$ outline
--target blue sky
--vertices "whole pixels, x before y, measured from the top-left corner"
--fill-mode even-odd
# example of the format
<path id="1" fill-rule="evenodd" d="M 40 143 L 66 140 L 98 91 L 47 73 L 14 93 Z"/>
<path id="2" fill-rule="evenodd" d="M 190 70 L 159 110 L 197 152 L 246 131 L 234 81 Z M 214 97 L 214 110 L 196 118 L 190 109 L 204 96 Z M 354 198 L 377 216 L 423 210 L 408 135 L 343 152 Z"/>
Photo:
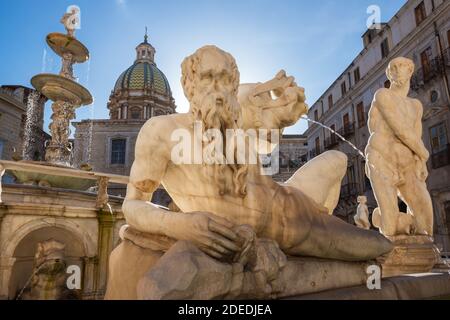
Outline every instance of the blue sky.
<path id="1" fill-rule="evenodd" d="M 117 78 L 135 59 L 135 46 L 143 40 L 145 25 L 149 30 L 149 40 L 156 49 L 156 63 L 168 78 L 178 107 L 177 112 L 185 112 L 189 109 L 180 84 L 181 69 L 180 65 L 184 57 L 206 44 L 214 44 L 233 54 L 237 61 L 241 74 L 241 83 L 270 80 L 281 68 L 297 78 L 297 83 L 305 88 L 309 106 L 313 103 L 345 69 L 362 49 L 361 35 L 366 31 L 367 7 L 373 3 L 381 7 L 382 22 L 390 19 L 406 0 L 226 0 L 38 0 L 1 0 L 0 5 L 0 39 L 2 44 L 0 52 L 0 84 L 18 84 L 28 86 L 33 75 L 43 72 L 58 73 L 60 66 L 59 58 L 46 46 L 45 37 L 49 32 L 60 32 L 64 30 L 59 21 L 68 6 L 75 4 L 81 8 L 81 29 L 77 33 L 77 38 L 87 46 L 91 53 L 90 63 L 75 66 L 75 73 L 81 83 L 90 90 L 95 99 L 94 106 L 77 109 L 77 120 L 92 118 L 108 118 L 106 103 Z M 302 133 L 308 126 L 303 120 L 285 132 L 295 134 Z M 47 104 L 46 113 L 46 131 L 51 110 Z"/>

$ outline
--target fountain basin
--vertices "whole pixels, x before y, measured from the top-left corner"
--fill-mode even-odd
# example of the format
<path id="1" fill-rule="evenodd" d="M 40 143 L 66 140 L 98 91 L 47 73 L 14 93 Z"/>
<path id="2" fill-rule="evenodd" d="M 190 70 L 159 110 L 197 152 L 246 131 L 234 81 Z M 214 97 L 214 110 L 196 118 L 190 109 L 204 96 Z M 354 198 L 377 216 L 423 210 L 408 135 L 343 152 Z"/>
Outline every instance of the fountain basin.
<path id="1" fill-rule="evenodd" d="M 96 186 L 96 181 L 70 177 L 55 176 L 47 174 L 26 172 L 14 171 L 10 171 L 12 175 L 16 178 L 17 182 L 21 184 L 32 185 L 38 185 L 46 187 L 50 187 L 64 189 L 72 190 L 85 191 L 90 188 Z"/>
<path id="2" fill-rule="evenodd" d="M 52 74 L 40 74 L 35 76 L 31 79 L 31 83 L 34 88 L 52 101 L 57 101 L 68 102 L 75 106 L 88 105 L 93 104 L 93 99 L 88 90 L 76 82 L 61 76 Z"/>
<path id="3" fill-rule="evenodd" d="M 17 182 L 29 185 L 32 184 L 38 184 L 42 181 L 41 186 L 51 187 L 78 191 L 85 191 L 89 188 L 96 185 L 98 180 L 101 178 L 105 178 L 111 183 L 120 184 L 125 185 L 129 183 L 129 178 L 126 176 L 82 170 L 60 165 L 50 164 L 45 162 L 31 161 L 17 161 L 19 162 L 0 160 L 0 166 L 2 166 L 16 177 Z"/>
<path id="4" fill-rule="evenodd" d="M 72 168 L 63 166 L 53 165 L 44 162 L 22 161 L 20 163 L 44 166 L 47 170 L 42 170 L 42 172 L 34 172 L 19 170 L 7 170 L 15 177 L 17 182 L 21 184 L 32 185 L 37 185 L 49 187 L 72 190 L 84 191 L 96 185 L 96 180 L 89 179 L 73 176 L 65 176 L 57 175 L 56 170 L 54 175 L 51 173 L 52 169 L 73 170 L 74 175 L 78 171 Z"/>
<path id="5" fill-rule="evenodd" d="M 73 37 L 60 33 L 51 33 L 47 35 L 46 42 L 56 54 L 62 57 L 66 53 L 72 54 L 74 62 L 81 63 L 86 62 L 89 58 L 89 52 L 87 48 L 80 42 Z"/>

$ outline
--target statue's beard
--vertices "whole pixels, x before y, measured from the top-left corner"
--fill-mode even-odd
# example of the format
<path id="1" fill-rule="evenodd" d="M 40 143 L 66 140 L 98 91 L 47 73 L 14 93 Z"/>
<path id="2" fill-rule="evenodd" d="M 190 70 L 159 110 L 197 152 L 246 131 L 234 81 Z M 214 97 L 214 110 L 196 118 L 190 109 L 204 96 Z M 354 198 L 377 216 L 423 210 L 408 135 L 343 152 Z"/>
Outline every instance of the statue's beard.
<path id="1" fill-rule="evenodd" d="M 227 149 L 226 132 L 228 129 L 235 130 L 241 129 L 242 121 L 239 103 L 236 96 L 230 94 L 228 95 L 216 92 L 206 93 L 201 92 L 195 95 L 191 101 L 191 111 L 194 117 L 195 121 L 201 121 L 204 133 L 210 129 L 217 129 L 221 131 L 223 142 L 223 154 Z M 219 185 L 221 195 L 234 193 L 242 197 L 246 196 L 248 168 L 247 164 L 238 164 L 236 159 L 238 152 L 236 149 L 238 144 L 234 142 L 234 148 L 233 152 L 235 159 L 234 163 L 230 164 L 215 164 L 215 175 L 216 181 Z M 230 169 L 233 171 L 232 185 L 229 183 L 225 172 Z M 221 159 L 226 159 L 226 154 L 219 155 Z M 208 139 L 205 143 L 212 143 Z"/>
<path id="2" fill-rule="evenodd" d="M 202 121 L 204 131 L 211 129 L 219 129 L 224 134 L 226 129 L 238 129 L 240 124 L 241 117 L 239 105 L 236 96 L 227 97 L 223 94 L 215 92 L 211 93 L 196 94 L 193 98 L 191 104 L 191 109 L 196 121 Z"/>

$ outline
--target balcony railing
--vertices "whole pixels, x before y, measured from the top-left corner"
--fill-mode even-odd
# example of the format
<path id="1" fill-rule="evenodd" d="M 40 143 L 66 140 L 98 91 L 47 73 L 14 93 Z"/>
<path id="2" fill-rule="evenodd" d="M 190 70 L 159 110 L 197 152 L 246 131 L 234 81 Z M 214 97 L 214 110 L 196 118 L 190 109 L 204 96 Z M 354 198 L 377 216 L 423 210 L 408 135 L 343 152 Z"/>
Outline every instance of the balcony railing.
<path id="1" fill-rule="evenodd" d="M 325 140 L 324 144 L 326 149 L 329 150 L 333 148 L 333 147 L 338 145 L 339 143 L 339 141 L 337 137 L 333 134 L 333 135 Z"/>
<path id="2" fill-rule="evenodd" d="M 341 191 L 341 196 L 340 194 L 341 199 L 347 199 L 358 195 L 358 185 L 355 183 L 350 183 L 342 186 Z"/>
<path id="3" fill-rule="evenodd" d="M 431 155 L 433 169 L 437 169 L 446 166 L 450 165 L 450 145 L 447 145 L 444 149 L 440 151 L 435 153 Z"/>
<path id="4" fill-rule="evenodd" d="M 313 149 L 315 150 L 310 150 L 309 153 L 310 159 L 311 159 L 321 154 L 322 152 L 321 150 L 317 150 Z"/>
<path id="5" fill-rule="evenodd" d="M 355 123 L 350 123 L 337 131 L 339 134 L 345 138 L 347 138 L 351 136 L 355 133 Z"/>
<path id="6" fill-rule="evenodd" d="M 425 68 L 423 67 L 417 70 L 413 76 L 411 80 L 411 88 L 416 91 L 425 86 L 429 82 L 444 72 L 444 65 L 442 57 L 436 57 L 429 62 L 429 66 Z"/>

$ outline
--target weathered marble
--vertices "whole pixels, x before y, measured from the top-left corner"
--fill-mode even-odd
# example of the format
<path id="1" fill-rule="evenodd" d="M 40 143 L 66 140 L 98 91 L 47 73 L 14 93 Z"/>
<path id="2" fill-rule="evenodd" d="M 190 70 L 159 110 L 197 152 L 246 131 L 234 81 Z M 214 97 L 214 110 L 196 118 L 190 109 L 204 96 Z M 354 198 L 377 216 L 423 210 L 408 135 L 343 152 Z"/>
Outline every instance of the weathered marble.
<path id="1" fill-rule="evenodd" d="M 382 273 L 383 277 L 392 277 L 406 274 L 425 273 L 432 271 L 433 267 L 440 261 L 440 252 L 436 246 L 434 245 L 433 238 L 425 236 L 412 236 L 400 235 L 402 236 L 388 237 L 394 243 L 394 248 L 392 252 L 385 256 L 378 258 L 378 262 L 382 265 Z"/>
<path id="2" fill-rule="evenodd" d="M 414 71 L 414 63 L 409 59 L 400 57 L 391 61 L 386 72 L 391 84 L 391 88 L 382 88 L 376 92 L 369 114 L 369 126 L 370 136 L 366 152 L 367 160 L 366 164 L 367 174 L 371 182 L 379 208 L 374 211 L 374 223 L 385 236 L 394 236 L 404 234 L 411 234 L 433 236 L 433 209 L 430 195 L 427 189 L 426 180 L 428 176 L 427 165 L 429 154 L 422 140 L 422 122 L 423 108 L 420 101 L 408 97 L 410 86 L 410 80 Z M 398 200 L 398 195 L 408 206 L 408 213 L 399 213 Z"/>
<path id="3" fill-rule="evenodd" d="M 291 300 L 428 300 L 432 299 L 441 300 L 446 300 L 450 299 L 450 274 L 446 273 L 421 273 L 423 274 L 408 275 L 384 279 L 381 282 L 381 286 L 380 290 L 368 290 L 366 286 L 359 286 L 342 288 L 311 294 L 301 295 L 289 298 Z"/>
<path id="4" fill-rule="evenodd" d="M 78 299 L 76 292 L 69 290 L 66 285 L 67 278 L 65 256 L 65 244 L 59 242 L 52 239 L 37 244 L 37 248 L 34 262 L 34 266 L 31 277 L 31 281 L 24 291 L 19 293 L 17 299 L 24 300 L 57 300 Z"/>
<path id="5" fill-rule="evenodd" d="M 108 287 L 107 297 L 114 300 L 129 299 L 162 300 L 185 299 L 275 299 L 313 293 L 340 288 L 367 284 L 369 266 L 378 265 L 375 261 L 370 261 L 357 263 L 323 259 L 286 257 L 273 240 L 256 240 L 255 246 L 244 254 L 245 259 L 239 259 L 232 263 L 221 262 L 205 254 L 191 243 L 184 241 L 176 242 L 172 239 L 143 234 L 125 227 L 122 231 L 123 241 L 111 256 L 110 280 Z M 171 247 L 164 255 L 161 250 Z"/>
<path id="6" fill-rule="evenodd" d="M 177 288 L 176 277 L 168 278 L 170 282 L 157 276 L 155 281 L 134 286 L 148 272 L 153 275 L 159 263 L 169 265 L 179 258 L 172 258 L 171 246 L 179 241 L 195 246 L 197 251 L 191 254 L 204 262 L 206 255 L 231 266 L 230 258 L 242 255 L 248 247 L 241 240 L 238 230 L 246 224 L 254 234 L 254 243 L 269 241 L 276 243 L 284 256 L 306 256 L 352 262 L 368 261 L 391 251 L 393 245 L 379 233 L 359 229 L 331 215 L 347 162 L 346 156 L 338 152 L 330 152 L 311 162 L 285 185 L 279 185 L 263 173 L 261 161 L 251 162 L 251 154 L 263 155 L 271 153 L 283 128 L 293 125 L 307 110 L 304 91 L 283 70 L 267 83 L 240 85 L 238 68 L 233 56 L 214 46 L 204 46 L 182 63 L 182 86 L 191 106 L 190 113 L 151 118 L 143 127 L 136 143 L 136 153 L 123 210 L 128 223 L 136 231 L 158 239 L 172 239 L 166 246 L 153 245 L 154 254 L 147 252 L 148 261 L 147 269 L 143 265 L 124 267 L 124 261 L 141 250 L 126 242 L 114 251 L 110 260 L 109 286 L 106 298 L 163 298 L 170 295 L 170 288 Z M 171 212 L 150 204 L 151 195 L 160 184 L 164 186 L 181 212 Z M 225 149 L 217 148 L 217 142 L 228 136 L 230 131 L 245 138 L 243 146 L 233 140 L 225 142 Z M 210 272 L 209 266 L 220 269 L 217 265 L 205 263 L 193 272 L 201 278 Z M 194 280 L 189 286 L 188 293 L 200 295 L 204 284 Z M 255 261 L 264 256 L 263 249 L 257 256 Z M 306 188 L 305 185 L 318 185 L 318 188 Z M 343 267 L 341 278 L 347 277 Z M 275 275 L 271 282 L 282 278 Z M 261 129 L 269 133 L 265 138 Z M 266 293 L 265 297 L 270 297 L 273 292 Z"/>
<path id="7" fill-rule="evenodd" d="M 371 226 L 369 219 L 369 210 L 367 204 L 367 197 L 363 196 L 359 196 L 357 200 L 359 204 L 357 208 L 357 213 L 354 217 L 355 224 L 360 228 L 368 230 L 370 230 Z"/>

